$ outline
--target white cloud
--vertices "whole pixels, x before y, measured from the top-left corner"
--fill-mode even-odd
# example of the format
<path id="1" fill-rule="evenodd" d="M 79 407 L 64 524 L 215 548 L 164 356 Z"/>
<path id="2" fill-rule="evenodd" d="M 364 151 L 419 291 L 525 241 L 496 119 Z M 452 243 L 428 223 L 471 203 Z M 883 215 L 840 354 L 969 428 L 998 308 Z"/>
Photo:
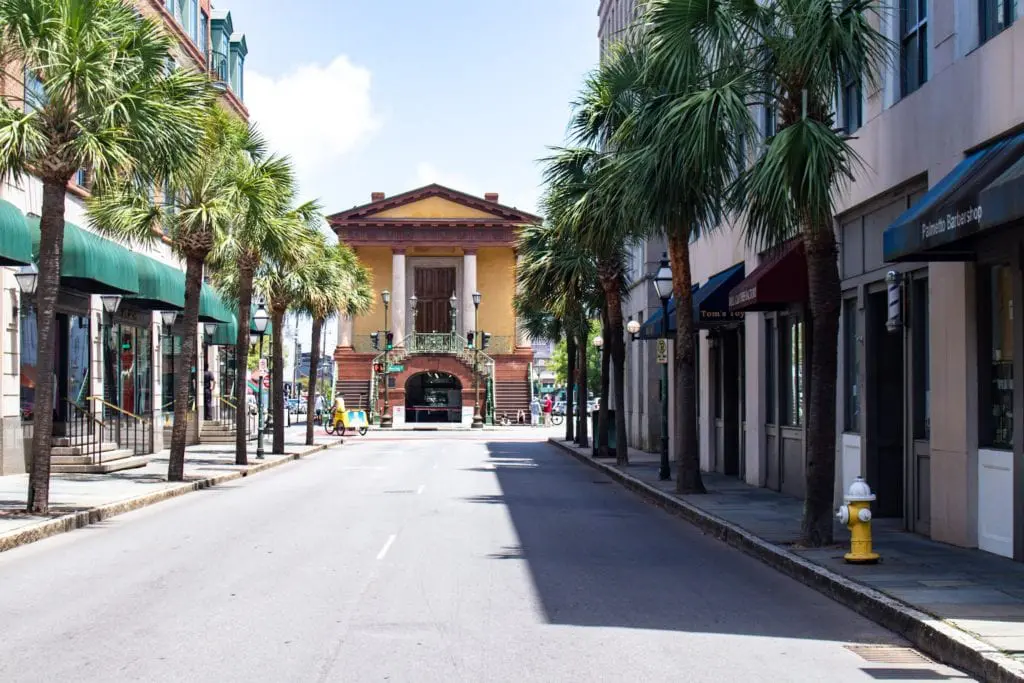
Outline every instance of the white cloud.
<path id="1" fill-rule="evenodd" d="M 347 56 L 340 55 L 327 65 L 305 64 L 277 78 L 251 72 L 247 73 L 246 100 L 252 119 L 268 139 L 274 152 L 291 156 L 294 160 L 303 196 L 317 195 L 324 190 L 318 183 L 339 161 L 379 130 L 380 126 L 371 97 L 371 73 L 365 68 L 353 64 Z"/>

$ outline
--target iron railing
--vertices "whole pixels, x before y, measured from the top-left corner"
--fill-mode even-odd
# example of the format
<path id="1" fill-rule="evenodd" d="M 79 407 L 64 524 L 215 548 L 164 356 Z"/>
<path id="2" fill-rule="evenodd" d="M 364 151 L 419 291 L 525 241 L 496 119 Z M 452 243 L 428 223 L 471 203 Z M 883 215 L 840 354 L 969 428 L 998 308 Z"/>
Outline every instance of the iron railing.
<path id="1" fill-rule="evenodd" d="M 218 51 L 211 51 L 210 56 L 210 60 L 209 71 L 214 80 L 223 83 L 230 88 L 229 59 L 227 55 Z"/>
<path id="2" fill-rule="evenodd" d="M 103 426 L 101 421 L 89 410 L 88 406 L 80 405 L 69 399 L 65 399 L 65 403 L 70 409 L 65 421 L 65 433 L 63 440 L 66 445 L 77 449 L 76 455 L 83 456 L 88 456 L 91 463 L 102 464 L 102 437 Z"/>
<path id="3" fill-rule="evenodd" d="M 153 452 L 153 428 L 152 419 L 134 414 L 96 396 L 86 398 L 99 406 L 95 411 L 103 417 L 99 422 L 101 437 L 100 442 L 114 442 L 119 449 L 130 450 L 133 455 L 145 455 Z"/>

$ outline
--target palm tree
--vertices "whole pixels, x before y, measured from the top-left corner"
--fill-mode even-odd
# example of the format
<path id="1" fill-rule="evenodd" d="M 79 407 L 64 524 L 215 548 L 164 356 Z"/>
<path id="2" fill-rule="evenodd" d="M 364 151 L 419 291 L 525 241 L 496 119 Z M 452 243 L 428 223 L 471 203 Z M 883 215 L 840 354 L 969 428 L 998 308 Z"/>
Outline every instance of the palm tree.
<path id="1" fill-rule="evenodd" d="M 141 182 L 156 169 L 175 170 L 190 161 L 200 132 L 201 111 L 208 98 L 205 77 L 184 71 L 167 73 L 166 64 L 173 43 L 153 21 L 142 18 L 121 0 L 3 0 L 0 4 L 0 62 L 6 82 L 24 85 L 24 99 L 5 97 L 0 104 L 0 177 L 18 179 L 30 173 L 39 177 L 43 185 L 40 225 L 39 283 L 36 296 L 39 340 L 38 370 L 40 378 L 52 375 L 56 328 L 55 311 L 63 249 L 66 187 L 79 169 L 89 169 L 98 188 L 114 177 Z M 48 409 L 36 411 L 27 507 L 30 511 L 45 512 L 48 508 L 52 414 Z M 36 385 L 36 405 L 49 406 L 53 400 L 53 386 L 47 381 Z"/>
<path id="2" fill-rule="evenodd" d="M 616 438 L 616 459 L 618 464 L 628 464 L 628 445 L 625 432 L 624 394 L 625 360 L 624 329 L 622 313 L 622 299 L 626 291 L 625 264 L 627 260 L 627 248 L 636 238 L 638 232 L 630 230 L 630 223 L 620 218 L 620 207 L 614 202 L 615 194 L 608 192 L 600 177 L 612 156 L 590 148 L 556 149 L 556 154 L 547 160 L 544 179 L 548 188 L 546 210 L 556 228 L 568 231 L 568 237 L 581 249 L 590 254 L 600 286 L 600 310 L 608 349 L 607 353 L 615 364 Z M 607 456 L 608 414 L 607 388 L 609 379 L 606 367 L 602 373 L 602 402 L 599 420 L 599 437 L 600 455 Z M 588 350 L 584 347 L 580 350 L 582 359 Z"/>
<path id="3" fill-rule="evenodd" d="M 600 307 L 600 292 L 594 259 L 588 250 L 582 249 L 569 230 L 555 228 L 551 222 L 538 226 L 529 226 L 521 231 L 518 238 L 518 250 L 522 260 L 517 275 L 521 306 L 533 306 L 559 319 L 566 332 L 569 361 L 569 383 L 566 413 L 566 421 L 571 424 L 573 415 L 572 402 L 574 385 L 578 382 L 580 388 L 576 409 L 579 420 L 575 428 L 575 442 L 582 446 L 588 446 L 586 419 L 586 376 L 587 358 L 586 354 L 591 314 Z M 567 426 L 567 440 L 572 440 L 572 428 Z M 555 208 L 555 204 L 548 206 L 548 196 L 543 201 L 548 209 Z"/>
<path id="4" fill-rule="evenodd" d="M 272 371 L 271 419 L 273 427 L 272 452 L 278 454 L 284 453 L 284 393 L 281 389 L 284 381 L 283 336 L 283 324 L 286 313 L 311 296 L 310 289 L 316 285 L 319 260 L 323 259 L 324 237 L 317 229 L 323 219 L 319 202 L 311 201 L 295 207 L 284 213 L 280 220 L 289 222 L 297 228 L 296 236 L 287 250 L 264 260 L 256 272 L 254 280 L 254 289 L 268 305 L 272 329 Z"/>
<path id="5" fill-rule="evenodd" d="M 835 471 L 835 405 L 839 315 L 841 296 L 836 243 L 833 230 L 834 198 L 841 185 L 851 179 L 858 160 L 843 132 L 836 129 L 831 105 L 842 79 L 852 75 L 873 85 L 893 53 L 893 45 L 872 26 L 871 15 L 878 11 L 873 0 L 777 0 L 762 3 L 715 0 L 651 0 L 646 18 L 655 69 L 651 72 L 672 87 L 660 126 L 652 126 L 652 141 L 668 155 L 675 149 L 687 161 L 681 165 L 698 174 L 687 179 L 705 192 L 721 192 L 723 171 L 730 165 L 746 169 L 742 140 L 751 138 L 754 128 L 748 105 L 761 102 L 777 113 L 777 133 L 765 143 L 764 153 L 728 189 L 732 208 L 741 214 L 750 243 L 767 247 L 795 234 L 802 235 L 808 268 L 810 329 L 806 459 L 806 498 L 802 526 L 803 542 L 813 547 L 832 543 L 832 512 Z M 708 226 L 715 214 L 706 210 L 698 213 L 693 225 Z M 688 154 L 679 147 L 679 141 L 688 144 Z M 673 256 L 674 271 L 683 265 Z M 689 310 L 677 299 L 677 309 Z"/>
<path id="6" fill-rule="evenodd" d="M 239 157 L 235 176 L 236 186 L 237 218 L 223 240 L 216 244 L 209 260 L 222 281 L 228 271 L 237 271 L 232 277 L 232 291 L 237 293 L 237 309 L 240 313 L 234 356 L 239 359 L 247 358 L 249 351 L 249 325 L 243 322 L 252 304 L 253 281 L 256 270 L 263 259 L 281 254 L 288 250 L 297 235 L 296 222 L 283 219 L 295 190 L 294 171 L 288 158 L 267 155 L 264 141 L 255 129 L 251 128 L 252 146 L 248 154 Z M 236 465 L 248 464 L 247 433 L 248 420 L 245 410 L 236 411 Z M 245 397 L 247 374 L 239 372 L 235 378 L 235 396 Z"/>
<path id="7" fill-rule="evenodd" d="M 183 316 L 184 336 L 182 343 L 182 357 L 194 365 L 196 357 L 196 337 L 199 313 L 199 298 L 207 260 L 217 244 L 222 242 L 239 219 L 240 203 L 237 177 L 240 160 L 260 152 L 261 142 L 252 129 L 211 103 L 205 111 L 205 134 L 197 146 L 198 159 L 184 170 L 167 176 L 163 198 L 156 202 L 146 188 L 124 182 L 113 184 L 89 203 L 91 225 L 123 241 L 140 243 L 155 242 L 163 236 L 169 240 L 175 253 L 185 261 L 185 303 Z M 174 415 L 168 473 L 169 481 L 183 480 L 190 375 L 184 372 L 175 374 L 174 399 Z"/>
<path id="8" fill-rule="evenodd" d="M 727 4 L 724 0 L 650 0 L 646 7 L 644 41 L 640 48 L 643 74 L 633 93 L 634 109 L 613 134 L 614 158 L 605 175 L 606 189 L 623 212 L 652 234 L 666 235 L 673 274 L 673 296 L 679 313 L 675 343 L 676 441 L 677 493 L 705 493 L 700 468 L 697 434 L 696 357 L 696 326 L 692 316 L 692 282 L 689 247 L 691 240 L 717 227 L 722 221 L 726 197 L 743 163 L 737 139 L 748 133 L 751 123 L 746 107 L 745 92 L 713 90 L 723 81 L 742 80 L 743 74 L 719 69 L 720 52 L 702 51 L 703 45 L 667 32 L 702 12 L 716 12 Z M 730 46 L 732 38 L 721 39 Z"/>
<path id="9" fill-rule="evenodd" d="M 315 402 L 315 380 L 318 376 L 320 358 L 322 351 L 320 347 L 321 331 L 326 321 L 337 312 L 352 317 L 368 313 L 373 301 L 372 278 L 369 270 L 360 263 L 354 250 L 343 244 L 328 246 L 323 239 L 317 249 L 318 255 L 313 259 L 311 277 L 303 283 L 304 287 L 297 302 L 297 310 L 312 318 L 311 352 L 309 373 L 311 387 L 307 395 L 306 444 L 313 445 L 314 439 L 312 416 Z"/>

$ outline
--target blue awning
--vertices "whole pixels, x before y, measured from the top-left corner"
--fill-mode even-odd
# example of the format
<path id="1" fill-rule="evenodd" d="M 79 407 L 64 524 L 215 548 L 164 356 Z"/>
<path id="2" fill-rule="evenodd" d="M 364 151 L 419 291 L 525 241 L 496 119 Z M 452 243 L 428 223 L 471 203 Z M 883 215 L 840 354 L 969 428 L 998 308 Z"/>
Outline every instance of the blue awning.
<path id="1" fill-rule="evenodd" d="M 728 301 L 729 294 L 744 278 L 744 264 L 740 263 L 711 277 L 704 285 L 692 285 L 692 315 L 698 328 L 703 329 L 741 321 L 744 313 L 730 311 Z M 659 308 L 642 325 L 638 337 L 642 339 L 655 339 L 663 336 L 662 321 L 662 312 Z M 677 328 L 675 298 L 668 302 L 669 324 L 668 335 L 674 335 Z"/>
<path id="2" fill-rule="evenodd" d="M 1024 154 L 1024 133 L 995 142 L 969 155 L 939 182 L 934 185 L 883 233 L 883 256 L 886 261 L 966 261 L 974 259 L 974 249 L 968 238 L 994 225 L 984 217 L 989 213 L 997 213 L 995 204 L 991 204 L 988 212 L 982 201 L 983 191 L 1004 175 Z M 1005 221 L 1012 218 L 1008 209 L 1002 212 Z"/>

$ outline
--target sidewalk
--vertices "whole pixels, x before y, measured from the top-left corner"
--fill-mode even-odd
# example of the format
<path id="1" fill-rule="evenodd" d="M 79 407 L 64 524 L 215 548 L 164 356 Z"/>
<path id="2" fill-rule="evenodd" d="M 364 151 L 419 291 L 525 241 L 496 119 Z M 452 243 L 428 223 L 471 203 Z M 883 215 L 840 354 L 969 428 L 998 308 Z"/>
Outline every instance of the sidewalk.
<path id="1" fill-rule="evenodd" d="M 612 460 L 593 461 L 590 448 L 583 449 L 554 438 L 551 442 L 606 473 L 658 505 L 684 517 L 705 530 L 897 632 L 935 658 L 990 681 L 1024 681 L 1024 564 L 986 553 L 947 545 L 901 530 L 887 519 L 873 524 L 874 547 L 883 560 L 877 565 L 850 565 L 842 559 L 849 545 L 849 530 L 836 521 L 835 546 L 821 549 L 802 549 L 798 543 L 803 501 L 766 489 L 756 488 L 724 475 L 703 473 L 708 494 L 676 496 L 673 482 L 657 481 L 659 456 L 630 449 L 630 465 L 619 469 Z"/>
<path id="2" fill-rule="evenodd" d="M 316 438 L 316 447 L 305 446 L 305 425 L 285 428 L 285 455 L 270 455 L 271 435 L 265 437 L 265 460 L 255 460 L 256 442 L 250 440 L 248 452 L 249 466 L 234 465 L 234 444 L 200 444 L 187 448 L 185 462 L 185 482 L 166 482 L 169 451 L 160 452 L 145 467 L 106 474 L 52 474 L 50 490 L 50 513 L 44 516 L 25 513 L 29 474 L 0 476 L 0 552 L 54 535 L 93 524 L 104 519 L 190 492 L 254 474 L 306 456 L 340 443 L 340 438 L 327 436 L 319 429 Z"/>

